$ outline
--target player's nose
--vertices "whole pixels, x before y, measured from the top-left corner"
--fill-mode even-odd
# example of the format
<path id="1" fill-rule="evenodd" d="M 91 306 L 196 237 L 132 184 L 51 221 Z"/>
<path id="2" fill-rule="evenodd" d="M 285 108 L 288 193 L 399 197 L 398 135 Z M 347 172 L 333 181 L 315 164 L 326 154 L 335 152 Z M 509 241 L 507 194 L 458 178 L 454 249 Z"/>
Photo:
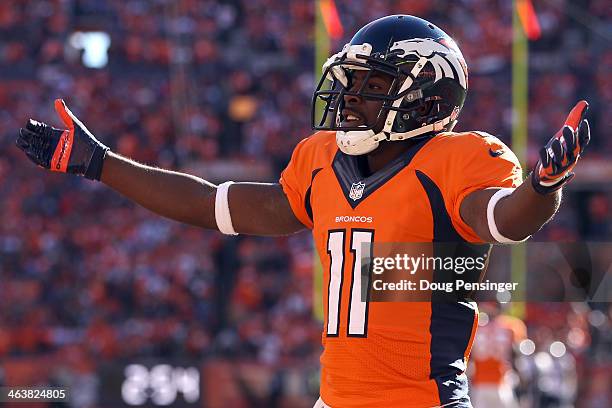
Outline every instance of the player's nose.
<path id="1" fill-rule="evenodd" d="M 362 104 L 363 100 L 359 93 L 362 87 L 363 78 L 361 78 L 358 74 L 354 74 L 351 79 L 348 88 L 346 88 L 346 92 L 343 96 L 343 100 L 345 105 L 357 105 Z"/>
<path id="2" fill-rule="evenodd" d="M 363 102 L 363 98 L 360 96 L 354 93 L 349 93 L 351 94 L 344 94 L 343 98 L 345 105 L 350 105 L 354 106 L 355 105 L 359 105 Z M 348 90 L 350 91 L 348 92 L 356 92 L 354 91 Z"/>

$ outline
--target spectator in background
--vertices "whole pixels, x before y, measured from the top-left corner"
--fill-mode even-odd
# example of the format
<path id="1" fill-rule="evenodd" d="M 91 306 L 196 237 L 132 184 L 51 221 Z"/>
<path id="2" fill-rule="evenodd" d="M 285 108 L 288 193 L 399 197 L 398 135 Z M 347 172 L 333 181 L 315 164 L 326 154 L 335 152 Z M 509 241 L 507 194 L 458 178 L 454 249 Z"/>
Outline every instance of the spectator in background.
<path id="1" fill-rule="evenodd" d="M 520 342 L 527 338 L 527 330 L 525 325 L 521 320 L 511 316 L 502 314 L 502 304 L 494 302 L 479 303 L 479 326 L 474 343 L 471 358 L 472 368 L 471 379 L 472 387 L 471 396 L 475 407 L 485 407 L 518 408 L 518 402 L 515 395 L 514 390 L 517 377 L 513 370 L 514 359 Z"/>

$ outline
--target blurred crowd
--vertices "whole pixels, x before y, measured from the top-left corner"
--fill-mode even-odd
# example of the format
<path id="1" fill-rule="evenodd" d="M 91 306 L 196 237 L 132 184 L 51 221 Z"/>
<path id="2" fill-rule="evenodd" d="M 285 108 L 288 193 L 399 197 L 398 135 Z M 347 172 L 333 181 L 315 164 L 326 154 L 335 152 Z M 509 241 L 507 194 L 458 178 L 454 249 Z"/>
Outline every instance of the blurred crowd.
<path id="1" fill-rule="evenodd" d="M 321 325 L 313 317 L 312 246 L 308 232 L 277 239 L 246 237 L 230 238 L 161 219 L 96 183 L 41 171 L 30 163 L 13 145 L 18 130 L 30 117 L 60 126 L 51 107 L 54 98 L 61 97 L 98 138 L 116 151 L 141 162 L 177 169 L 215 161 L 233 160 L 248 163 L 269 162 L 272 177 L 278 177 L 297 142 L 310 133 L 310 100 L 321 67 L 314 67 L 314 7 L 312 2 L 227 0 L 221 2 L 190 0 L 40 0 L 0 2 L 0 255 L 0 366 L 4 358 L 66 352 L 80 371 L 95 371 L 96 361 L 157 355 L 199 358 L 209 355 L 253 359 L 267 365 L 317 363 Z M 612 11 L 607 0 L 551 1 L 535 2 L 543 36 L 530 44 L 528 161 L 533 164 L 539 147 L 558 129 L 570 107 L 581 97 L 591 102 L 592 145 L 587 152 L 590 158 L 607 157 L 612 151 L 605 112 L 612 102 L 612 51 L 609 46 Z M 457 130 L 484 130 L 511 144 L 512 113 L 511 76 L 512 40 L 511 2 L 503 0 L 419 1 L 346 0 L 336 1 L 345 36 L 331 43 L 335 53 L 356 29 L 376 17 L 395 13 L 414 14 L 431 20 L 456 39 L 470 67 L 470 90 Z M 594 305 L 561 315 L 561 324 L 549 336 L 566 342 L 571 318 L 579 319 L 584 340 L 579 347 L 567 342 L 581 372 L 604 372 L 604 381 L 580 377 L 578 391 L 583 407 L 610 407 L 612 314 L 606 305 Z M 539 240 L 606 240 L 610 235 L 611 192 L 596 187 L 568 192 L 559 217 L 535 236 Z M 85 67 L 70 41 L 75 31 L 97 31 L 109 34 L 108 64 L 99 70 Z M 528 330 L 546 324 L 527 314 Z M 599 311 L 599 320 L 589 319 L 594 310 Z"/>

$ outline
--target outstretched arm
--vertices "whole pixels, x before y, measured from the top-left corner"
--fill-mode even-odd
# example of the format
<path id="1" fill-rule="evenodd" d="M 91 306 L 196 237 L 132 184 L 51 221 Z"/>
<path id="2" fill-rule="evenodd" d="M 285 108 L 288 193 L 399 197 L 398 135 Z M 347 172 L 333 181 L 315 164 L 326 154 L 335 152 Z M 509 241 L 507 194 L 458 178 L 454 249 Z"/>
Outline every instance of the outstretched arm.
<path id="1" fill-rule="evenodd" d="M 146 166 L 109 151 L 104 161 L 101 181 L 126 197 L 148 209 L 162 216 L 185 223 L 209 229 L 217 229 L 215 217 L 215 200 L 217 188 L 214 184 L 193 175 Z M 259 235 L 284 235 L 299 231 L 305 227 L 295 218 L 280 184 L 252 183 L 235 183 L 229 189 L 229 204 L 233 227 L 239 233 Z"/>
<path id="2" fill-rule="evenodd" d="M 463 219 L 485 242 L 497 242 L 491 231 L 492 222 L 502 236 L 513 241 L 520 241 L 532 235 L 554 216 L 559 207 L 561 199 L 561 188 L 575 175 L 572 171 L 590 138 L 589 124 L 585 117 L 588 107 L 587 101 L 580 101 L 572 110 L 568 116 L 563 127 L 540 151 L 540 158 L 533 171 L 523 183 L 512 192 L 498 193 L 499 189 L 488 189 L 476 191 L 465 198 L 461 204 L 460 211 Z M 491 199 L 495 193 L 504 196 L 492 207 Z"/>
<path id="3" fill-rule="evenodd" d="M 55 104 L 56 109 L 68 129 L 60 130 L 32 120 L 21 131 L 16 143 L 34 163 L 49 170 L 77 174 L 90 179 L 99 180 L 131 200 L 160 215 L 177 221 L 209 229 L 218 229 L 215 214 L 215 203 L 217 188 L 214 184 L 195 176 L 144 165 L 114 153 L 96 139 L 70 111 L 60 99 Z M 228 190 L 228 201 L 232 224 L 235 232 L 256 235 L 284 235 L 300 231 L 304 226 L 294 215 L 280 184 L 250 183 L 235 183 Z"/>

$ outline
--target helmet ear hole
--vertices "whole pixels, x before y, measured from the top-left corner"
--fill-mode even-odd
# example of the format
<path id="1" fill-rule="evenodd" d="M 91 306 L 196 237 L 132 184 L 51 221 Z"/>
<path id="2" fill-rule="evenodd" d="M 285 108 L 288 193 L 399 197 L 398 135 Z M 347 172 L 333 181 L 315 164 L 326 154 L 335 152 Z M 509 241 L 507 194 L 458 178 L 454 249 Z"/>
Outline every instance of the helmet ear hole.
<path id="1" fill-rule="evenodd" d="M 398 113 L 393 128 L 393 132 L 404 133 L 419 128 L 427 123 L 429 115 L 434 107 L 434 101 L 430 100 L 420 103 L 408 112 Z"/>
<path id="2" fill-rule="evenodd" d="M 431 101 L 426 101 L 426 102 L 420 105 L 416 110 L 416 111 L 420 117 L 428 115 L 430 111 L 431 111 L 433 106 L 433 102 Z"/>

